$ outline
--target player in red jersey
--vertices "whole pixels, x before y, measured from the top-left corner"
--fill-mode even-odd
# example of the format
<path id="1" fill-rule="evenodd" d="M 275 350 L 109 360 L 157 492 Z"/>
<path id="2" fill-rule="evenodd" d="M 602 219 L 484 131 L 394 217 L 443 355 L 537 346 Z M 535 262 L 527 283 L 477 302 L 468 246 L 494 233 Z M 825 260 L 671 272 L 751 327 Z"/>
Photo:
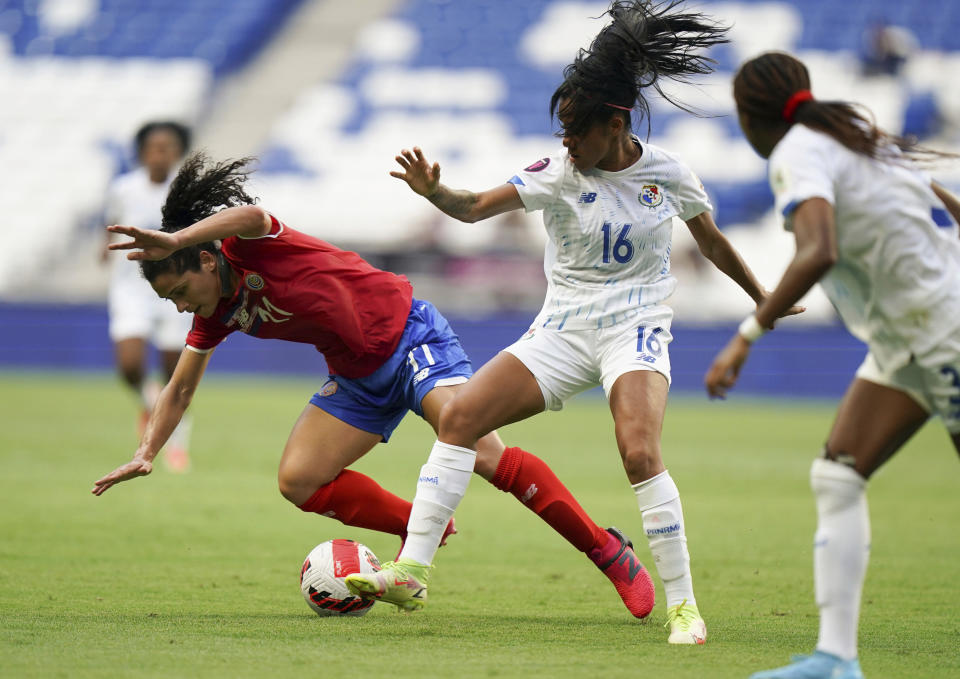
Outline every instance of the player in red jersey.
<path id="1" fill-rule="evenodd" d="M 410 283 L 403 277 L 374 268 L 356 255 L 294 230 L 258 206 L 244 188 L 248 159 L 212 164 L 200 153 L 188 159 L 175 179 L 163 209 L 163 228 L 159 231 L 112 225 L 109 230 L 133 239 L 110 247 L 129 250 L 157 294 L 194 316 L 194 324 L 171 380 L 162 392 L 133 459 L 95 482 L 92 492 L 98 496 L 117 483 L 151 473 L 152 462 L 188 406 L 216 345 L 237 329 L 253 336 L 312 344 L 325 355 L 331 375 L 296 421 L 282 454 L 278 474 L 280 493 L 302 510 L 336 518 L 345 524 L 390 533 L 406 539 L 412 504 L 387 491 L 369 477 L 347 468 L 381 441 L 385 442 L 409 409 L 437 428 L 440 410 L 472 373 L 470 363 L 448 323 L 430 303 L 414 299 Z M 476 463 L 470 468 L 491 482 L 506 450 L 525 484 L 502 489 L 513 494 L 588 557 L 611 579 L 630 612 L 644 618 L 653 607 L 653 582 L 632 551 L 632 544 L 615 529 L 604 530 L 594 523 L 544 462 L 519 448 L 507 449 L 495 431 L 480 439 Z M 442 477 L 447 471 L 441 467 L 429 471 Z M 443 537 L 454 532 L 451 520 Z"/>

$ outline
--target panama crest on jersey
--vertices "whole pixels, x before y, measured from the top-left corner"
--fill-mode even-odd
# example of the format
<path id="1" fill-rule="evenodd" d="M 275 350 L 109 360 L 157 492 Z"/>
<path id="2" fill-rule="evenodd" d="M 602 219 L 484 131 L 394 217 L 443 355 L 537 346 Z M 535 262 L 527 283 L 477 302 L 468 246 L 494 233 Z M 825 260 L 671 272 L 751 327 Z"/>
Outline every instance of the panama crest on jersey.
<path id="1" fill-rule="evenodd" d="M 643 185 L 638 197 L 641 204 L 651 208 L 655 208 L 662 204 L 663 200 L 663 193 L 661 188 L 655 184 Z"/>

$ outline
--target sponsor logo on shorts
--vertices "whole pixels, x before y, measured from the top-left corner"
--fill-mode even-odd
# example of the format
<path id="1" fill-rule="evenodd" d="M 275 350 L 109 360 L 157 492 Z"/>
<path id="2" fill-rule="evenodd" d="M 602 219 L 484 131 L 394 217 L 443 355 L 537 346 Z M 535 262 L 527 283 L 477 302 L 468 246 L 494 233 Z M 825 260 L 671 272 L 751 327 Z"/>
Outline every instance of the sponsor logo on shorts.
<path id="1" fill-rule="evenodd" d="M 644 205 L 651 208 L 654 208 L 662 204 L 663 200 L 663 196 L 661 188 L 658 185 L 653 184 L 649 185 L 644 185 L 638 197 L 639 201 Z"/>
<path id="2" fill-rule="evenodd" d="M 524 167 L 524 171 L 529 172 L 538 172 L 546 168 L 550 163 L 550 158 L 544 158 L 536 162 L 525 168 Z"/>
<path id="3" fill-rule="evenodd" d="M 261 291 L 264 287 L 265 283 L 263 279 L 259 274 L 254 273 L 250 273 L 245 276 L 244 283 L 251 291 Z"/>
<path id="4" fill-rule="evenodd" d="M 650 364 L 654 364 L 657 358 L 649 354 L 642 354 L 637 357 L 638 361 L 644 362 Z"/>
<path id="5" fill-rule="evenodd" d="M 320 397 L 325 397 L 330 396 L 334 394 L 338 391 L 338 383 L 331 380 L 324 384 L 319 393 Z"/>
<path id="6" fill-rule="evenodd" d="M 430 371 L 430 367 L 425 367 L 415 374 L 413 380 L 413 384 L 416 385 L 418 384 L 428 377 Z"/>
<path id="7" fill-rule="evenodd" d="M 522 340 L 526 340 L 530 339 L 534 336 L 536 329 L 535 327 L 531 327 L 521 337 L 520 339 Z"/>

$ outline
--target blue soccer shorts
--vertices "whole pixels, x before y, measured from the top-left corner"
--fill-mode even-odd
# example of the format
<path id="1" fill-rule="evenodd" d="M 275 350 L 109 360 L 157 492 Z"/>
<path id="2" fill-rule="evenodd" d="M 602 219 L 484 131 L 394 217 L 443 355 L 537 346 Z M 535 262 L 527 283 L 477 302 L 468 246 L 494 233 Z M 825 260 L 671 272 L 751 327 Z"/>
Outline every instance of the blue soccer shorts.
<path id="1" fill-rule="evenodd" d="M 386 442 L 407 412 L 412 411 L 422 417 L 421 401 L 435 387 L 458 385 L 466 382 L 472 374 L 472 366 L 457 337 L 447 321 L 433 305 L 428 302 L 414 299 L 404 331 L 394 353 L 371 375 L 356 380 L 333 375 L 311 399 L 310 403 L 358 429 L 377 434 Z"/>

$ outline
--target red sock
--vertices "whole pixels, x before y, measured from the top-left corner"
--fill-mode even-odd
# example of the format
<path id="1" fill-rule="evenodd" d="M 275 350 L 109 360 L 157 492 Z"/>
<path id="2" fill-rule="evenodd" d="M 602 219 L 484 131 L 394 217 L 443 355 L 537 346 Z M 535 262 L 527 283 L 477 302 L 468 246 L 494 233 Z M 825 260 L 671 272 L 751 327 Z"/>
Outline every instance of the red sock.
<path id="1" fill-rule="evenodd" d="M 407 524 L 412 506 L 409 502 L 389 492 L 368 476 L 349 470 L 343 470 L 334 480 L 318 489 L 306 502 L 298 507 L 303 511 L 316 513 L 336 519 L 347 525 L 393 534 L 405 538 L 407 531 Z"/>
<path id="2" fill-rule="evenodd" d="M 609 534 L 592 521 L 570 492 L 543 461 L 534 455 L 515 447 L 507 447 L 503 453 L 491 484 L 499 489 L 512 494 L 579 550 L 585 552 L 604 545 L 609 538 Z"/>

